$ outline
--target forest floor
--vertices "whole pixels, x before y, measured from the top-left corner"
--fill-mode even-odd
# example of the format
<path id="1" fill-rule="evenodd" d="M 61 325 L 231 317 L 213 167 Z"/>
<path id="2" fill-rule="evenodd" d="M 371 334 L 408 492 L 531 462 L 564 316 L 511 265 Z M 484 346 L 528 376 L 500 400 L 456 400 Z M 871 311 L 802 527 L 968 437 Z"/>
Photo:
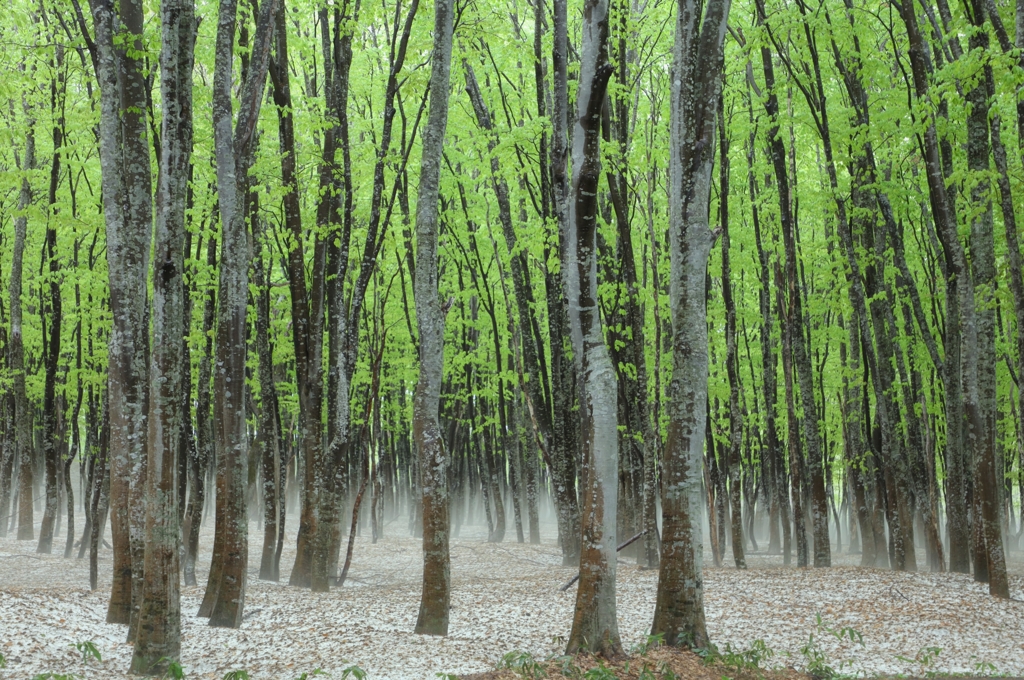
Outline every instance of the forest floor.
<path id="1" fill-rule="evenodd" d="M 449 637 L 437 638 L 413 635 L 421 584 L 421 548 L 400 519 L 387 527 L 387 536 L 376 543 L 357 538 L 350 578 L 344 587 L 323 595 L 285 586 L 294 557 L 294 528 L 286 537 L 281 584 L 257 580 L 262 532 L 251 524 L 249 573 L 243 626 L 237 630 L 213 629 L 195 615 L 204 590 L 212 540 L 212 521 L 203 530 L 198 587 L 182 588 L 182 663 L 188 678 L 221 679 L 227 671 L 245 669 L 251 678 L 291 680 L 319 668 L 337 679 L 353 664 L 366 671 L 370 680 L 433 679 L 438 673 L 469 674 L 493 670 L 507 652 L 521 650 L 540 660 L 561 653 L 570 628 L 576 588 L 558 592 L 576 571 L 562 566 L 552 529 L 544 531 L 542 545 L 517 545 L 513 531 L 503 544 L 487 544 L 483 527 L 466 526 L 452 543 L 452 595 Z M 1024 568 L 1020 553 L 1011 553 L 1011 602 L 990 598 L 984 586 L 961 574 L 904 573 L 858 568 L 858 555 L 837 554 L 830 570 L 783 568 L 781 556 L 749 555 L 748 569 L 706 568 L 704 581 L 708 631 L 721 651 L 760 649 L 762 667 L 806 669 L 810 663 L 861 676 L 942 673 L 1024 675 Z M 0 650 L 8 664 L 0 679 L 28 680 L 41 673 L 72 673 L 79 678 L 124 679 L 131 655 L 124 627 L 104 623 L 111 576 L 111 550 L 101 550 L 99 591 L 88 589 L 88 561 L 35 554 L 35 542 L 0 539 Z M 618 622 L 625 648 L 645 643 L 653 612 L 657 574 L 623 558 L 618 565 Z M 103 658 L 84 663 L 74 643 L 91 640 Z"/>

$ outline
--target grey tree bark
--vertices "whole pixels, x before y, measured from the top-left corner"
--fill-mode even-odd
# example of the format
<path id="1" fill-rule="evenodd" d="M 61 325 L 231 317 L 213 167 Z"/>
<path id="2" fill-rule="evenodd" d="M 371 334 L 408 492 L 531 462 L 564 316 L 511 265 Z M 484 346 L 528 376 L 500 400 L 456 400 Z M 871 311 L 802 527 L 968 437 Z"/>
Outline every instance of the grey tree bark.
<path id="1" fill-rule="evenodd" d="M 723 70 L 723 43 L 731 0 L 710 0 L 704 4 L 689 0 L 678 0 L 671 89 L 669 211 L 673 369 L 667 392 L 668 434 L 664 450 L 662 484 L 662 550 L 652 634 L 663 634 L 666 645 L 704 647 L 708 642 L 703 595 L 703 566 L 701 520 L 702 497 L 701 476 L 707 412 L 708 346 L 705 299 L 707 265 L 717 234 L 708 227 L 708 214 L 714 154 L 717 113 Z"/>
<path id="2" fill-rule="evenodd" d="M 609 0 L 587 0 L 584 6 L 579 87 L 572 139 L 572 188 L 569 196 L 568 225 L 562 268 L 569 308 L 570 329 L 579 382 L 581 450 L 581 540 L 580 573 L 573 623 L 566 649 L 569 655 L 583 649 L 606 656 L 621 655 L 622 648 L 617 626 L 615 593 L 618 474 L 618 414 L 616 373 L 605 342 L 598 300 L 597 263 L 597 195 L 601 169 L 601 118 L 608 82 L 615 70 L 608 60 Z"/>
<path id="3" fill-rule="evenodd" d="M 161 44 L 160 61 L 162 108 L 160 168 L 157 195 L 156 230 L 153 262 L 152 349 L 150 369 L 144 567 L 145 581 L 131 668 L 134 674 L 163 676 L 170 662 L 180 659 L 180 598 L 179 571 L 180 519 L 178 497 L 179 459 L 187 452 L 181 451 L 181 431 L 189 417 L 181 396 L 185 378 L 184 350 L 185 320 L 184 256 L 186 204 L 192 148 L 192 75 L 196 25 L 192 0 L 164 0 L 161 4 Z"/>
<path id="4" fill-rule="evenodd" d="M 232 121 L 232 80 L 237 0 L 221 0 L 218 13 L 213 92 L 214 147 L 217 164 L 218 201 L 222 227 L 221 260 L 219 281 L 214 384 L 214 421 L 218 468 L 216 484 L 216 532 L 221 535 L 220 565 L 212 564 L 206 598 L 211 599 L 210 626 L 240 627 L 243 614 L 248 554 L 248 522 L 245 499 L 248 461 L 248 440 L 246 428 L 245 379 L 249 251 L 246 231 L 244 202 L 248 191 L 248 173 L 252 164 L 255 133 L 264 91 L 278 0 L 266 0 L 261 4 L 247 73 L 241 88 L 238 118 Z"/>
<path id="5" fill-rule="evenodd" d="M 108 352 L 109 444 L 111 527 L 114 561 L 114 578 L 107 616 L 108 623 L 129 623 L 128 640 L 134 641 L 138 613 L 142 597 L 145 515 L 142 499 L 146 475 L 146 418 L 148 409 L 149 323 L 147 281 L 152 229 L 152 184 L 148 124 L 149 109 L 142 40 L 144 13 L 140 1 L 126 0 L 117 5 L 110 0 L 90 0 L 96 43 L 89 38 L 81 12 L 76 9 L 79 25 L 94 56 L 94 66 L 101 90 L 100 151 L 110 302 L 113 319 Z"/>
<path id="6" fill-rule="evenodd" d="M 22 320 L 22 303 L 21 299 L 24 255 L 27 232 L 27 217 L 23 212 L 14 219 L 15 230 L 9 291 L 11 328 L 9 340 L 9 358 L 13 387 L 15 439 L 15 455 L 19 463 L 18 522 L 17 540 L 34 540 L 34 531 L 32 493 L 33 481 L 33 451 L 31 439 L 32 416 L 26 390 Z M 25 211 L 32 202 L 32 189 L 27 173 L 34 170 L 36 161 L 34 123 L 26 106 L 29 122 L 21 168 L 25 174 L 22 179 L 18 204 L 19 211 Z"/>
<path id="7" fill-rule="evenodd" d="M 724 104 L 719 101 L 720 197 L 720 227 L 722 231 L 722 279 L 723 297 L 726 313 L 726 339 L 727 347 L 726 366 L 729 385 L 729 445 L 728 458 L 729 495 L 731 506 L 731 536 L 734 562 L 738 569 L 746 569 L 742 520 L 741 477 L 744 418 L 740 402 L 739 364 L 737 344 L 736 308 L 732 290 L 728 204 L 729 155 L 729 142 L 722 108 Z"/>
<path id="8" fill-rule="evenodd" d="M 421 599 L 415 633 L 447 636 L 450 598 L 448 461 L 438 417 L 443 368 L 444 318 L 438 295 L 438 220 L 441 161 L 447 122 L 452 43 L 454 3 L 450 0 L 435 0 L 434 34 L 429 91 L 430 110 L 423 134 L 421 167 L 416 208 L 416 233 L 417 255 L 414 291 L 420 354 L 420 374 L 414 394 L 413 434 L 420 465 L 419 483 L 423 506 L 423 544 L 424 563 Z"/>
<path id="9" fill-rule="evenodd" d="M 559 276 L 549 273 L 546 283 L 551 341 L 552 403 L 554 420 L 551 443 L 539 442 L 549 448 L 547 455 L 550 468 L 564 565 L 577 564 L 580 554 L 580 512 L 576 486 L 578 447 L 578 424 L 571 413 L 575 404 L 576 372 L 574 363 L 566 348 L 569 327 L 566 293 Z M 552 62 L 553 77 L 552 96 L 551 178 L 553 211 L 559 230 L 555 239 L 558 244 L 559 261 L 565 261 L 569 215 L 570 188 L 568 174 L 569 151 L 568 146 L 568 123 L 569 111 L 567 62 L 568 58 L 567 17 L 566 0 L 553 0 L 553 35 Z M 536 422 L 535 406 L 527 400 L 532 419 Z"/>

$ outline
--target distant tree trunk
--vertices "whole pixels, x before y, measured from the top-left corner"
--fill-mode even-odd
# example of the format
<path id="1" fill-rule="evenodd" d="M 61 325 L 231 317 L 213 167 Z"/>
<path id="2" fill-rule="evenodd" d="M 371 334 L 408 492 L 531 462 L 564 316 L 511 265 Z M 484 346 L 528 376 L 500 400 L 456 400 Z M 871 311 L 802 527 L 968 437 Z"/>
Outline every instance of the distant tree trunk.
<path id="1" fill-rule="evenodd" d="M 436 0 L 433 47 L 429 88 L 430 109 L 426 127 L 423 132 L 422 155 L 416 212 L 417 261 L 414 288 L 419 341 L 420 373 L 414 396 L 413 434 L 420 463 L 420 486 L 423 506 L 423 544 L 424 563 L 421 601 L 415 633 L 447 636 L 450 601 L 448 461 L 438 419 L 438 413 L 443 372 L 444 314 L 438 296 L 438 218 L 441 160 L 447 123 L 454 8 L 452 0 Z"/>
<path id="2" fill-rule="evenodd" d="M 761 50 L 767 96 L 765 107 L 772 123 L 768 133 L 769 146 L 777 187 L 785 256 L 786 283 L 788 311 L 783 321 L 790 326 L 789 337 L 791 345 L 793 366 L 799 389 L 800 404 L 803 411 L 802 422 L 812 497 L 811 517 L 814 542 L 814 567 L 830 567 L 827 499 L 825 493 L 820 433 L 815 401 L 813 395 L 813 378 L 807 337 L 804 332 L 803 293 L 797 274 L 796 229 L 790 194 L 790 178 L 787 170 L 785 150 L 778 123 L 779 104 L 775 91 L 775 79 L 770 48 L 764 46 Z M 764 2 L 759 0 L 757 7 L 759 24 L 765 21 Z M 799 438 L 799 431 L 791 428 L 791 439 L 794 434 Z M 797 517 L 798 527 L 803 520 Z M 798 534 L 798 548 L 802 538 Z"/>
<path id="3" fill-rule="evenodd" d="M 760 213 L 755 202 L 757 192 L 754 165 L 755 143 L 752 135 L 748 145 L 748 188 L 752 206 L 752 217 L 760 271 L 759 307 L 763 320 L 760 330 L 762 387 L 765 403 L 765 440 L 764 445 L 768 478 L 766 486 L 769 490 L 769 520 L 770 524 L 769 553 L 783 552 L 785 566 L 791 563 L 791 525 L 789 517 L 789 496 L 786 488 L 785 471 L 776 425 L 776 411 L 778 387 L 777 376 L 777 359 L 772 339 L 773 325 L 771 294 L 771 270 L 769 253 L 762 240 Z"/>
<path id="4" fill-rule="evenodd" d="M 617 256 L 620 261 L 619 276 L 625 287 L 622 303 L 623 329 L 629 334 L 622 337 L 624 345 L 619 353 L 614 350 L 616 340 L 609 343 L 615 363 L 631 365 L 633 370 L 618 370 L 618 378 L 622 385 L 619 391 L 625 417 L 626 432 L 623 441 L 628 444 L 620 455 L 623 468 L 628 470 L 632 481 L 633 507 L 636 519 L 630 529 L 645 530 L 642 554 L 648 568 L 657 568 L 659 559 L 659 537 L 657 523 L 656 455 L 659 436 L 650 412 L 644 319 L 634 253 L 629 211 L 630 203 L 630 189 L 623 159 L 621 155 L 618 162 L 606 170 L 607 183 L 614 212 L 618 241 Z M 627 153 L 630 139 L 630 98 L 621 96 L 607 101 L 606 134 L 618 145 L 617 154 Z M 630 91 L 630 51 L 627 47 L 629 12 L 626 3 L 621 3 L 618 15 L 615 79 L 624 94 Z"/>
<path id="5" fill-rule="evenodd" d="M 558 529 L 564 565 L 569 566 L 578 563 L 580 555 L 580 512 L 576 489 L 576 476 L 578 453 L 578 423 L 572 413 L 575 406 L 575 391 L 577 383 L 574 363 L 570 358 L 565 346 L 569 323 L 566 296 L 559 276 L 549 271 L 546 279 L 551 345 L 552 401 L 554 422 L 551 442 L 547 456 L 552 478 L 552 489 L 558 517 Z M 553 212 L 558 226 L 559 260 L 564 262 L 568 231 L 570 190 L 568 175 L 568 123 L 569 111 L 567 63 L 568 58 L 567 17 L 566 0 L 553 0 L 553 38 L 552 67 L 553 73 L 552 110 L 551 175 Z M 527 407 L 535 420 L 535 406 L 528 402 Z"/>
<path id="6" fill-rule="evenodd" d="M 275 556 L 279 529 L 279 518 L 283 511 L 283 480 L 279 475 L 280 466 L 279 435 L 277 428 L 277 397 L 274 378 L 272 349 L 269 340 L 270 312 L 270 288 L 263 257 L 262 243 L 266 236 L 263 232 L 255 239 L 256 253 L 254 257 L 254 282 L 257 286 L 256 301 L 256 346 L 260 384 L 259 431 L 262 443 L 261 452 L 261 462 L 264 532 L 259 579 L 277 581 L 279 577 Z"/>
<path id="7" fill-rule="evenodd" d="M 217 457 L 216 532 L 222 535 L 220 565 L 212 565 L 207 589 L 213 593 L 210 626 L 237 627 L 241 624 L 244 604 L 248 548 L 248 521 L 245 496 L 248 463 L 245 396 L 246 332 L 249 257 L 245 221 L 245 203 L 249 185 L 248 173 L 252 164 L 256 126 L 263 97 L 278 0 L 265 0 L 261 5 L 247 73 L 241 89 L 238 121 L 232 126 L 232 68 L 237 0 L 222 0 L 219 7 L 212 103 L 219 207 L 222 227 L 221 257 L 218 301 L 217 350 L 214 378 L 214 416 Z"/>
<path id="8" fill-rule="evenodd" d="M 212 332 L 215 318 L 216 292 L 212 284 L 206 294 L 203 310 L 202 337 L 206 339 L 204 351 L 198 361 L 196 396 L 196 444 L 189 461 L 188 470 L 190 491 L 182 531 L 184 547 L 183 578 L 185 585 L 197 585 L 195 570 L 203 511 L 206 498 L 206 482 L 207 470 L 213 458 L 213 429 L 210 417 L 211 407 L 211 384 L 213 360 L 213 343 Z M 217 239 L 210 233 L 207 243 L 206 264 L 211 272 L 215 270 Z M 220 547 L 215 538 L 213 550 L 214 555 L 219 555 Z M 210 611 L 202 612 L 206 602 L 205 597 L 199 615 L 208 616 Z M 218 557 L 213 559 L 211 569 L 222 561 Z"/>
<path id="9" fill-rule="evenodd" d="M 23 264 L 27 227 L 27 217 L 24 212 L 32 203 L 32 190 L 27 173 L 35 169 L 36 164 L 34 122 L 30 115 L 21 170 L 26 174 L 22 177 L 18 206 L 19 214 L 14 220 L 15 231 L 11 273 L 9 288 L 11 328 L 9 343 L 9 363 L 13 385 L 15 440 L 15 455 L 19 461 L 18 524 L 17 540 L 34 540 L 33 504 L 33 461 L 31 435 L 32 418 L 26 388 L 26 375 L 22 326 L 22 306 L 21 297 L 23 273 Z"/>
<path id="10" fill-rule="evenodd" d="M 0 406 L 0 427 L 4 431 L 0 438 L 0 539 L 7 536 L 10 517 L 12 494 L 12 486 L 16 453 L 14 414 L 14 401 L 13 388 L 3 394 Z M 6 333 L 0 328 L 0 343 L 5 351 L 5 369 L 10 370 L 8 346 Z"/>
<path id="11" fill-rule="evenodd" d="M 55 214 L 47 222 L 44 251 L 49 271 L 49 339 L 43 344 L 46 350 L 43 407 L 43 451 L 45 475 L 45 509 L 36 553 L 51 554 L 55 523 L 59 518 L 59 469 L 62 465 L 60 450 L 64 434 L 59 426 L 63 421 L 56 397 L 56 389 L 61 349 L 61 330 L 63 319 L 63 309 L 59 274 L 60 264 L 57 253 L 57 232 L 56 228 L 57 194 L 61 172 L 61 155 L 64 137 L 63 102 L 64 89 L 63 76 L 59 75 L 51 83 L 51 113 L 54 119 L 51 137 L 53 145 L 48 196 L 48 211 Z M 58 72 L 63 66 L 63 47 L 59 45 L 55 49 L 55 68 Z M 44 333 L 48 330 L 44 322 Z"/>
<path id="12" fill-rule="evenodd" d="M 724 69 L 723 45 L 730 0 L 708 0 L 701 19 L 701 5 L 691 0 L 677 0 L 676 33 L 674 46 L 671 99 L 669 204 L 673 373 L 667 390 L 668 434 L 663 455 L 662 504 L 662 550 L 652 634 L 663 634 L 666 644 L 677 646 L 706 647 L 709 641 L 704 610 L 701 516 L 701 470 L 706 422 L 708 369 L 706 307 L 706 283 L 707 265 L 717 234 L 708 228 L 708 211 L 714 155 L 718 95 Z"/>
<path id="13" fill-rule="evenodd" d="M 741 455 L 744 421 L 740 403 L 739 366 L 736 333 L 736 307 L 732 291 L 730 259 L 730 244 L 728 214 L 729 142 L 723 111 L 724 105 L 720 98 L 719 104 L 720 202 L 720 225 L 722 232 L 722 277 L 723 297 L 726 313 L 726 339 L 727 347 L 726 366 L 730 388 L 729 407 L 730 436 L 729 441 L 729 481 L 730 487 L 732 542 L 734 562 L 738 569 L 746 569 L 742 521 L 741 476 L 742 459 Z"/>
<path id="14" fill-rule="evenodd" d="M 93 519 L 89 541 L 89 553 L 90 587 L 94 592 L 98 587 L 98 553 L 109 508 L 110 473 L 108 469 L 110 434 L 109 409 L 109 398 L 103 397 L 102 424 L 99 437 L 99 449 L 95 473 L 96 483 L 92 498 L 91 514 Z"/>
<path id="15" fill-rule="evenodd" d="M 949 568 L 953 571 L 966 571 L 970 568 L 969 561 L 970 530 L 967 509 L 967 455 L 955 450 L 956 439 L 962 435 L 965 411 L 969 412 L 974 395 L 968 384 L 963 395 L 958 394 L 962 375 L 972 380 L 976 379 L 971 345 L 975 330 L 974 289 L 964 250 L 956 229 L 956 217 L 946 187 L 940 143 L 934 120 L 929 120 L 924 137 L 924 156 L 933 218 L 945 258 L 946 292 L 946 356 L 945 365 L 948 492 L 946 510 L 949 521 Z M 907 32 L 910 67 L 915 97 L 922 98 L 929 96 L 927 47 L 912 7 L 904 5 L 899 9 Z"/>
<path id="16" fill-rule="evenodd" d="M 179 567 L 179 521 L 178 484 L 179 458 L 186 453 L 181 450 L 181 431 L 188 416 L 181 398 L 185 370 L 182 338 L 185 334 L 184 248 L 186 227 L 186 201 L 192 150 L 192 74 L 196 24 L 192 0 L 163 0 L 160 7 L 161 17 L 160 77 L 162 101 L 162 120 L 160 166 L 157 196 L 155 248 L 153 262 L 153 309 L 147 454 L 149 458 L 146 489 L 145 584 L 131 667 L 131 673 L 164 676 L 169 664 L 180 659 L 181 638 Z"/>

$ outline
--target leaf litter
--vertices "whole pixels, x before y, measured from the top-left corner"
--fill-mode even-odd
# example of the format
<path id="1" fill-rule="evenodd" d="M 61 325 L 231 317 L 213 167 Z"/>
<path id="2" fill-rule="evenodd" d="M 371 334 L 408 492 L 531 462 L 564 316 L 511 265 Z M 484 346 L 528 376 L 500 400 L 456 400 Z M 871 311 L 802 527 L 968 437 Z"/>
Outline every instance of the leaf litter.
<path id="1" fill-rule="evenodd" d="M 212 628 L 196 614 L 204 591 L 212 541 L 212 522 L 203 530 L 197 586 L 182 587 L 182 664 L 189 679 L 218 679 L 233 670 L 245 669 L 251 678 L 291 680 L 318 668 L 336 679 L 355 664 L 373 680 L 427 679 L 439 673 L 472 674 L 493 670 L 505 654 L 516 649 L 539 660 L 561 655 L 571 624 L 576 589 L 558 590 L 576 571 L 562 566 L 552 527 L 545 527 L 541 545 L 486 544 L 484 528 L 466 525 L 451 545 L 452 594 L 449 635 L 444 638 L 414 635 L 421 584 L 421 541 L 412 537 L 388 535 L 374 544 L 365 536 L 357 537 L 349 582 L 323 595 L 285 585 L 294 556 L 294 535 L 286 539 L 280 584 L 257 580 L 262 533 L 254 523 L 250 529 L 250 556 L 244 620 L 240 630 Z M 804 669 L 817 663 L 840 673 L 861 676 L 942 673 L 1024 675 L 1024 568 L 1020 553 L 1011 553 L 1011 601 L 990 598 L 986 586 L 963 574 L 905 573 L 857 567 L 859 555 L 838 555 L 831 569 L 783 568 L 781 556 L 747 555 L 748 570 L 705 567 L 705 601 L 709 634 L 719 650 L 748 650 L 759 640 L 773 655 L 763 666 Z M 126 679 L 131 656 L 124 626 L 105 623 L 111 575 L 111 550 L 100 551 L 100 588 L 88 590 L 88 561 L 34 554 L 35 542 L 0 539 L 0 652 L 8 663 L 0 678 L 25 680 L 41 673 L 71 673 L 80 678 Z M 641 569 L 625 556 L 618 564 L 617 607 L 620 632 L 625 649 L 644 643 L 651 627 L 658 572 Z M 75 643 L 91 641 L 103 658 L 84 663 Z"/>

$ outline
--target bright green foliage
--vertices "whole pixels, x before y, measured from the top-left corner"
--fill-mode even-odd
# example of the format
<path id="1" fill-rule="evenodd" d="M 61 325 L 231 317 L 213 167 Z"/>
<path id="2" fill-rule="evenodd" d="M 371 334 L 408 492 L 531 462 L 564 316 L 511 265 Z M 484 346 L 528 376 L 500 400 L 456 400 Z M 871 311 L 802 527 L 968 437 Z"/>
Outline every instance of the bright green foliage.
<path id="1" fill-rule="evenodd" d="M 82 654 L 83 663 L 87 664 L 90 658 L 93 658 L 98 661 L 103 661 L 100 653 L 93 642 L 89 641 L 82 641 L 75 644 L 76 649 Z"/>

